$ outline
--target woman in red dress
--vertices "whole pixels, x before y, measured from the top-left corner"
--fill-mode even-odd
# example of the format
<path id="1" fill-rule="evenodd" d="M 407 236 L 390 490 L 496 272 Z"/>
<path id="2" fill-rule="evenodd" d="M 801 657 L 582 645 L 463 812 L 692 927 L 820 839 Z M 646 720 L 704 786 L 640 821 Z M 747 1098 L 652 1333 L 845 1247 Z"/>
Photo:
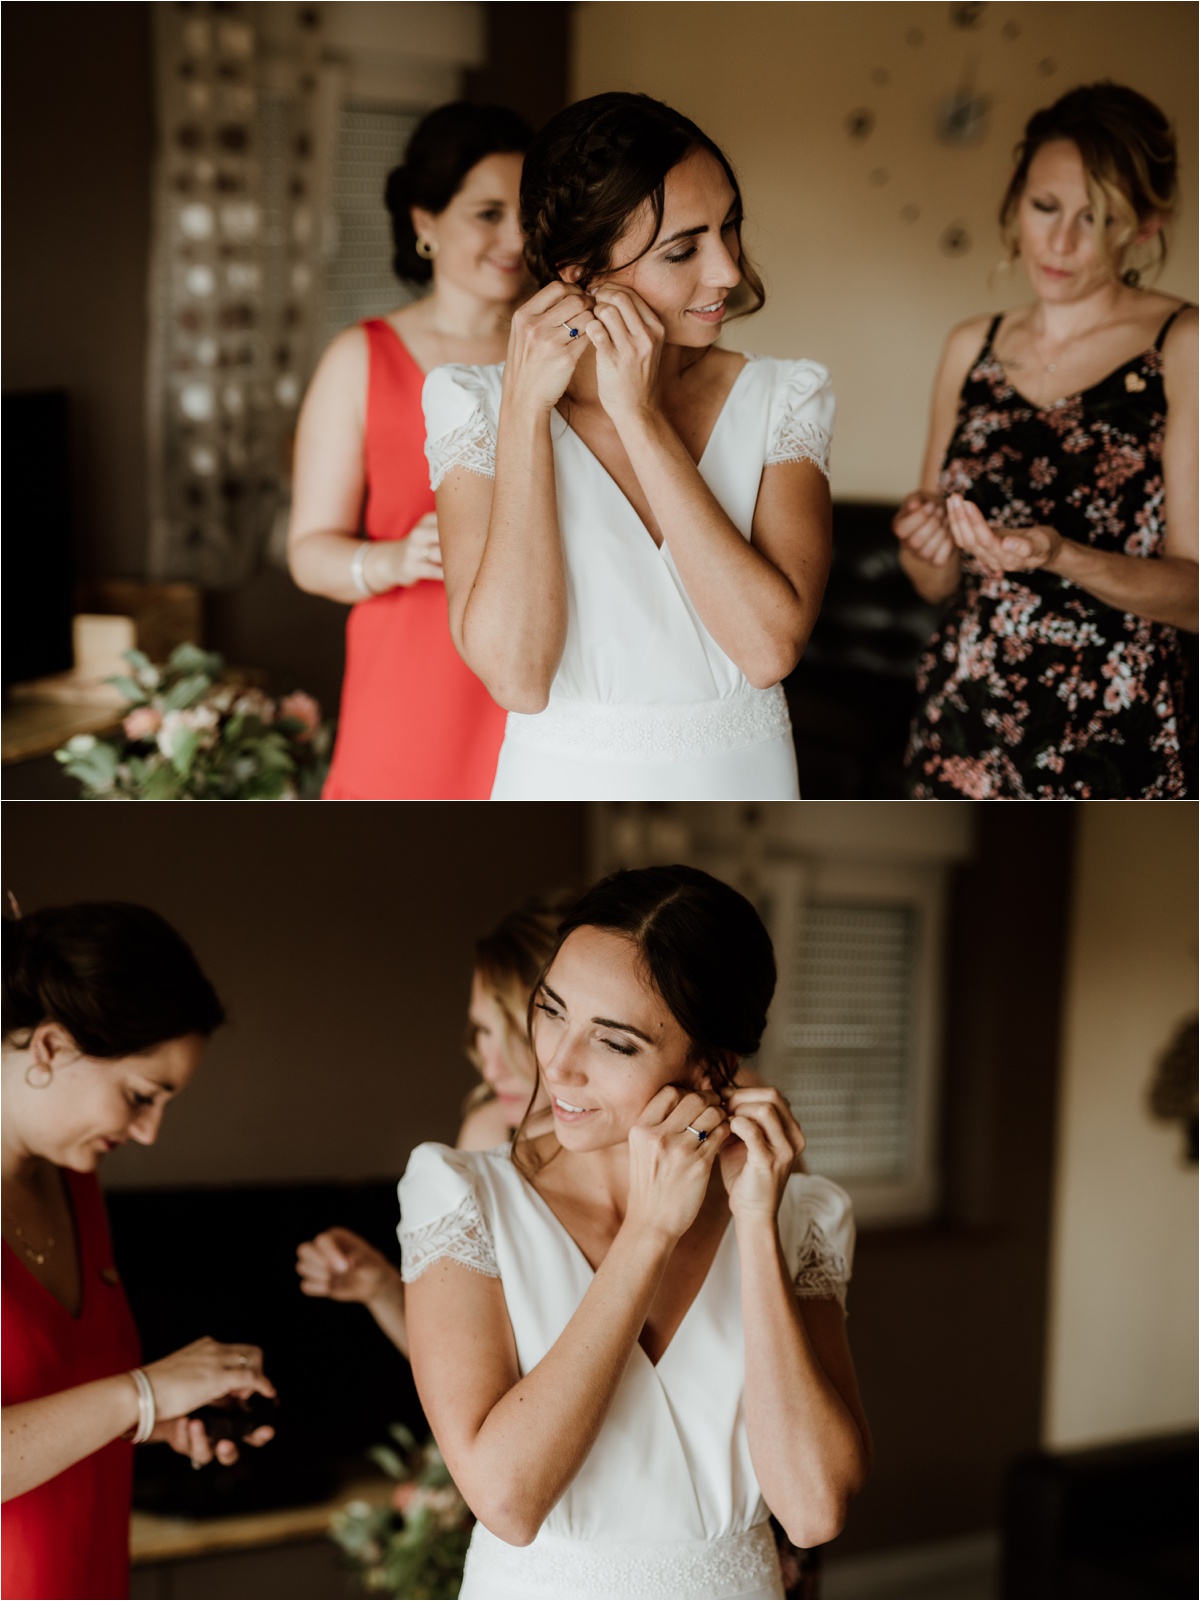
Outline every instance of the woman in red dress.
<path id="1" fill-rule="evenodd" d="M 427 371 L 445 363 L 491 364 L 504 360 L 511 312 L 528 288 L 517 209 L 522 156 L 533 134 L 521 118 L 502 108 L 452 104 L 429 113 L 412 135 L 404 164 L 390 174 L 386 194 L 396 247 L 393 266 L 401 280 L 433 283 L 425 297 L 344 331 L 331 343 L 316 370 L 299 418 L 288 562 L 299 587 L 351 606 L 337 741 L 324 797 L 336 799 L 465 799 L 489 797 L 506 716 L 458 656 L 450 639 L 433 493 L 429 487 L 421 393 Z"/>
<path id="2" fill-rule="evenodd" d="M 3 1504 L 2 1594 L 14 1598 L 113 1598 L 129 1594 L 129 1525 L 133 1443 L 162 1440 L 197 1463 L 237 1458 L 230 1441 L 211 1446 L 203 1426 L 187 1414 L 228 1395 L 275 1394 L 257 1348 L 203 1339 L 142 1368 L 138 1337 L 113 1261 L 96 1169 L 104 1154 L 127 1140 L 154 1143 L 166 1102 L 186 1085 L 198 1066 L 207 1036 L 224 1020 L 218 999 L 180 936 L 156 914 L 135 905 L 97 904 L 51 909 L 3 924 L 2 1308 Z M 260 1428 L 249 1439 L 260 1445 L 272 1432 Z"/>

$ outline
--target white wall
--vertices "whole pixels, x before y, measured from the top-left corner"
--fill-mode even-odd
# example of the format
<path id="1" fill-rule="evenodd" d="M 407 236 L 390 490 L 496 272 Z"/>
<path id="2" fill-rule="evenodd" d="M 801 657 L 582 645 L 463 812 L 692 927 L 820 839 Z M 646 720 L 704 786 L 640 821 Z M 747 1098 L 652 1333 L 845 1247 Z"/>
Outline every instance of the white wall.
<path id="1" fill-rule="evenodd" d="M 1104 78 L 1125 82 L 1158 101 L 1177 124 L 1181 141 L 1184 205 L 1160 287 L 1196 299 L 1196 7 L 1172 3 L 988 4 L 972 32 L 954 27 L 949 3 L 837 3 L 618 3 L 602 0 L 577 7 L 573 55 L 573 96 L 623 88 L 648 92 L 688 114 L 726 149 L 741 177 L 749 220 L 745 237 L 769 289 L 766 309 L 749 322 L 732 324 L 727 341 L 736 348 L 820 359 L 832 372 L 840 403 L 833 462 L 835 493 L 843 497 L 893 499 L 913 487 L 923 451 L 930 387 L 946 331 L 965 316 L 1017 303 L 1026 294 L 1020 279 L 990 281 L 1001 256 L 995 216 L 1009 173 L 1011 151 L 1029 114 L 1078 84 Z M 948 147 L 935 138 L 938 109 L 967 73 L 992 101 L 986 137 L 979 145 Z M 845 117 L 861 106 L 875 111 L 875 130 L 861 143 L 848 137 Z M 953 223 L 966 227 L 973 245 L 965 255 L 947 256 L 939 241 Z M 905 221 L 904 207 L 916 205 L 919 217 Z"/>
<path id="2" fill-rule="evenodd" d="M 1151 1119 L 1146 1098 L 1156 1059 L 1196 1003 L 1196 808 L 1090 803 L 1081 810 L 1065 1018 L 1062 1094 L 1053 1229 L 1050 1319 L 1044 1437 L 1047 1446 L 1057 1448 L 1113 1441 L 1193 1426 L 1196 1421 L 1197 1268 L 1197 1170 L 1184 1164 L 1181 1128 Z"/>

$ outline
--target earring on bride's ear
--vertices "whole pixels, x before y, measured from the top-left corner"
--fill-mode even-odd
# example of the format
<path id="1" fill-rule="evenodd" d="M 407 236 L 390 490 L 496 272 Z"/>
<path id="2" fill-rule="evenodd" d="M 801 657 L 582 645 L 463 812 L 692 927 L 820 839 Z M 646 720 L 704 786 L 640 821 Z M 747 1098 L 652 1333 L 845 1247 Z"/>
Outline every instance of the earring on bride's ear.
<path id="1" fill-rule="evenodd" d="M 39 1089 L 47 1087 L 52 1082 L 52 1069 L 44 1063 L 34 1062 L 26 1070 L 24 1077 L 27 1084 L 32 1088 Z"/>

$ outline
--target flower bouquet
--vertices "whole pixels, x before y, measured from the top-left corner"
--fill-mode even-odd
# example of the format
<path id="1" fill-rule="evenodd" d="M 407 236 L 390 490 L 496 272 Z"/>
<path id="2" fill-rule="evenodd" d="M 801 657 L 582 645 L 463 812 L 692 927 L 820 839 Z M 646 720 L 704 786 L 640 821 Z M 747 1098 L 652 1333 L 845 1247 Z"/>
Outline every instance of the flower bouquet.
<path id="1" fill-rule="evenodd" d="M 312 697 L 300 691 L 277 700 L 226 675 L 222 658 L 188 643 L 175 648 L 165 665 L 157 666 L 138 650 L 124 653 L 130 671 L 109 680 L 130 702 L 118 736 L 77 735 L 54 753 L 66 772 L 79 782 L 84 798 L 203 799 L 272 799 L 317 797 L 328 767 L 333 726 L 322 721 L 320 707 Z"/>
<path id="2" fill-rule="evenodd" d="M 355 1571 L 366 1595 L 430 1601 L 458 1596 L 474 1518 L 454 1483 L 433 1438 L 422 1447 L 404 1426 L 395 1423 L 388 1431 L 394 1444 L 375 1447 L 367 1454 L 397 1483 L 389 1505 L 375 1508 L 362 1501 L 353 1501 L 332 1517 L 331 1534 Z"/>

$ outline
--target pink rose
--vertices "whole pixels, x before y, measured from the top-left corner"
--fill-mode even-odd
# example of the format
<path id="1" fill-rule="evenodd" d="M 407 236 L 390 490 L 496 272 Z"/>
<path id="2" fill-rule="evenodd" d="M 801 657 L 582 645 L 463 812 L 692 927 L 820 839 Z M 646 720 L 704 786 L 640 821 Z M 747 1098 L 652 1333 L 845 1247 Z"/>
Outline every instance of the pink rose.
<path id="1" fill-rule="evenodd" d="M 396 1510 L 406 1515 L 417 1498 L 419 1486 L 411 1482 L 402 1482 L 397 1485 L 392 1495 L 392 1503 Z"/>
<path id="2" fill-rule="evenodd" d="M 255 716 L 265 723 L 270 723 L 276 715 L 275 702 L 262 691 L 256 688 L 245 689 L 239 696 L 232 707 L 233 714 L 240 716 Z"/>
<path id="3" fill-rule="evenodd" d="M 301 742 L 309 740 L 319 727 L 321 719 L 321 711 L 319 703 L 310 695 L 304 692 L 297 691 L 286 696 L 280 701 L 278 714 L 281 719 L 294 719 L 303 725 L 302 731 L 295 737 Z"/>
<path id="4" fill-rule="evenodd" d="M 156 734 L 162 722 L 162 713 L 157 707 L 147 705 L 135 708 L 124 720 L 123 726 L 126 737 L 132 741 L 139 741 L 151 738 Z"/>

